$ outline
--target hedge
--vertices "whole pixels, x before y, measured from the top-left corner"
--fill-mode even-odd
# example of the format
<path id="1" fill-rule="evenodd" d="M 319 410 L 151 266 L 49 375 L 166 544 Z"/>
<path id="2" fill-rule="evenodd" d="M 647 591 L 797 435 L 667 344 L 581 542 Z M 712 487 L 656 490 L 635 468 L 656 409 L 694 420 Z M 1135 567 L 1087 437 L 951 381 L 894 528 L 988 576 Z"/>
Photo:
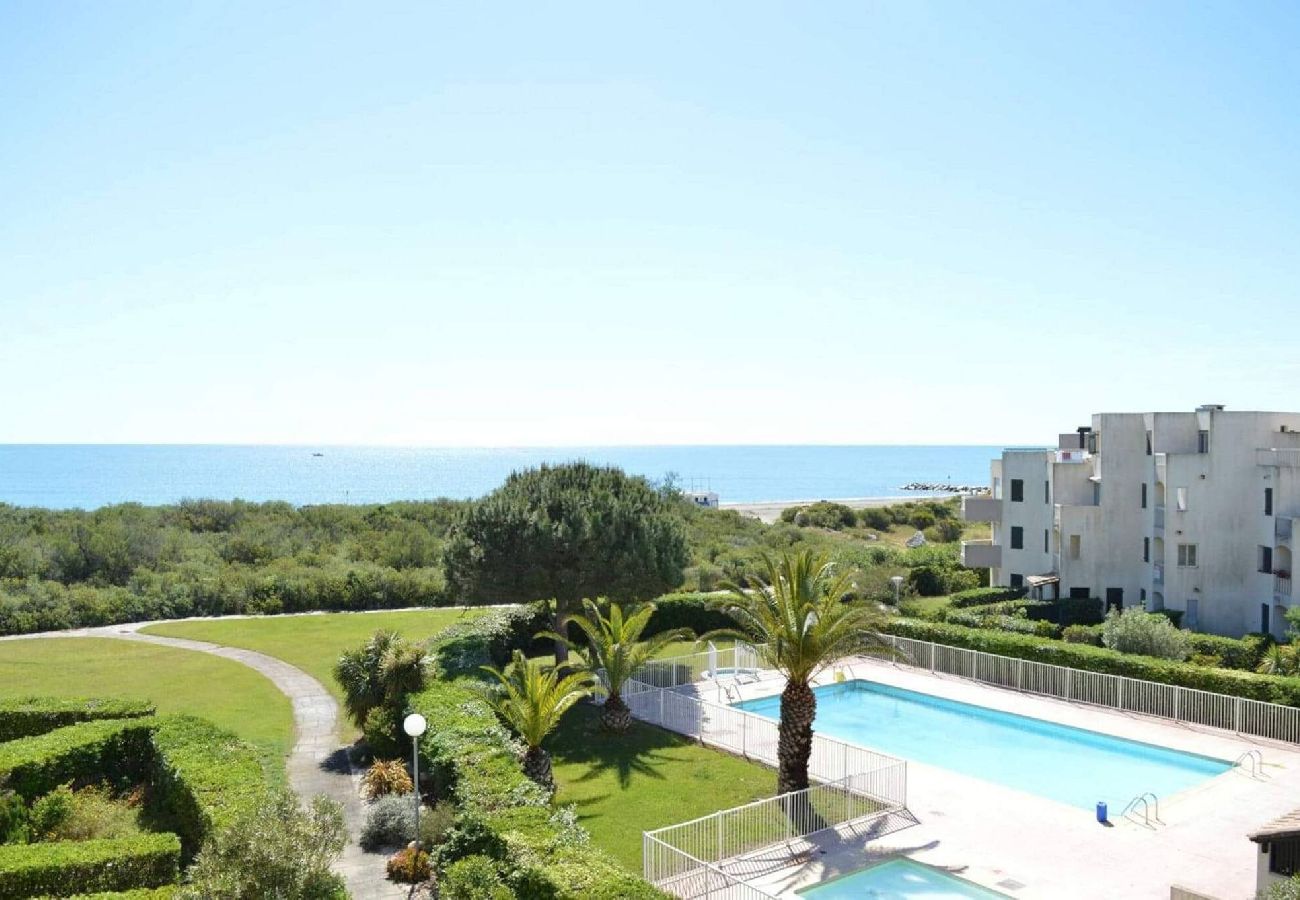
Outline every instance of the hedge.
<path id="1" fill-rule="evenodd" d="M 1025 596 L 1027 592 L 1025 588 L 1002 587 L 997 586 L 978 588 L 954 593 L 950 599 L 950 605 L 957 608 L 962 608 L 972 606 L 980 606 L 1003 601 L 1017 600 Z"/>
<path id="2" fill-rule="evenodd" d="M 500 863 L 508 881 L 520 896 L 536 896 L 567 900 L 659 900 L 667 895 L 622 869 L 605 853 L 589 846 L 582 829 L 557 823 L 548 796 L 522 772 L 513 740 L 468 680 L 436 682 L 421 692 L 408 698 L 409 708 L 425 715 L 429 727 L 420 745 L 421 754 L 441 793 L 449 794 L 457 809 L 456 823 L 438 853 L 437 865 L 443 870 L 458 859 L 484 853 Z"/>
<path id="3" fill-rule="evenodd" d="M 1100 647 L 1017 634 L 897 617 L 885 624 L 884 630 L 895 635 L 1027 660 L 1151 681 L 1262 701 L 1300 707 L 1300 677 L 1282 677 L 1200 666 L 1117 652 Z"/>
<path id="4" fill-rule="evenodd" d="M 98 892 L 91 894 L 78 894 L 62 900 L 172 900 L 178 890 L 176 884 L 153 888 L 140 888 L 123 891 Z M 54 900 L 50 895 L 45 895 L 38 900 Z"/>
<path id="5" fill-rule="evenodd" d="M 153 734 L 147 805 L 150 814 L 163 829 L 176 832 L 181 838 L 186 860 L 190 860 L 210 833 L 228 825 L 265 796 L 268 786 L 257 751 L 237 737 L 205 720 L 189 716 L 161 717 Z"/>
<path id="6" fill-rule="evenodd" d="M 528 655 L 538 655 L 550 652 L 550 642 L 537 639 L 536 634 L 552 626 L 546 605 L 541 602 L 493 610 L 481 616 L 465 619 L 446 628 L 434 639 L 431 649 L 439 670 L 445 678 L 479 674 L 479 667 L 485 665 L 502 667 L 509 663 L 514 649 L 521 649 Z"/>
<path id="7" fill-rule="evenodd" d="M 0 846 L 0 898 L 25 898 L 42 896 L 69 897 L 89 891 L 120 891 L 173 884 L 178 880 L 181 846 L 177 836 L 172 834 L 148 833 L 117 839 L 103 839 Z"/>
<path id="8" fill-rule="evenodd" d="M 38 735 L 0 744 L 0 787 L 10 788 L 29 801 L 69 781 L 89 776 L 100 777 L 112 781 L 140 781 L 151 756 L 149 738 L 157 720 L 146 718 L 86 722 Z"/>
<path id="9" fill-rule="evenodd" d="M 655 600 L 656 608 L 647 626 L 645 635 L 649 636 L 679 628 L 688 628 L 698 636 L 719 629 L 736 627 L 736 621 L 722 610 L 721 605 L 726 599 L 725 594 L 691 593 L 667 594 Z"/>
<path id="10" fill-rule="evenodd" d="M 29 697 L 0 701 L 0 743 L 37 735 L 82 722 L 100 720 L 138 718 L 152 715 L 155 711 L 153 705 L 145 701 L 89 698 L 67 699 L 39 697 Z"/>
<path id="11" fill-rule="evenodd" d="M 1264 654 L 1273 642 L 1271 636 L 1260 634 L 1250 634 L 1240 639 L 1236 639 L 1209 634 L 1189 633 L 1191 651 L 1196 654 L 1211 655 L 1219 658 L 1223 667 L 1253 672 L 1258 666 Z"/>

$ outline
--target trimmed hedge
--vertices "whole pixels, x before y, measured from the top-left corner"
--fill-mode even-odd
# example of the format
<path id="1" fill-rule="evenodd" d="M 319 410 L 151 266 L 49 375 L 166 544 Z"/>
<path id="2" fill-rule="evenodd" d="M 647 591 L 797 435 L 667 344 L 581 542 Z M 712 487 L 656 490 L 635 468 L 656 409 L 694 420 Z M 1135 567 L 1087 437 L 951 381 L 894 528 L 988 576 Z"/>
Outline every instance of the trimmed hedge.
<path id="1" fill-rule="evenodd" d="M 501 865 L 509 884 L 520 896 L 553 898 L 557 900 L 660 900 L 667 895 L 624 870 L 602 852 L 587 845 L 585 832 L 556 822 L 548 796 L 523 773 L 513 740 L 468 681 L 439 681 L 408 699 L 410 709 L 426 716 L 429 727 L 420 744 L 421 755 L 442 793 L 449 793 L 457 809 L 456 824 L 438 850 L 437 865 L 442 871 L 457 860 L 479 853 L 492 857 Z"/>
<path id="2" fill-rule="evenodd" d="M 171 900 L 176 894 L 177 886 L 172 885 L 153 888 L 141 888 L 123 891 L 98 892 L 91 894 L 77 894 L 63 900 Z M 38 900 L 54 900 L 50 895 L 46 895 Z"/>
<path id="3" fill-rule="evenodd" d="M 1300 707 L 1300 677 L 1284 677 L 1205 667 L 1113 651 L 1100 647 L 1017 634 L 897 617 L 885 624 L 884 631 L 898 636 L 1051 664 L 1151 681 L 1285 705 Z"/>
<path id="4" fill-rule="evenodd" d="M 104 839 L 0 846 L 0 898 L 25 898 L 41 896 L 70 897 L 90 891 L 120 891 L 173 884 L 178 880 L 181 845 L 176 835 L 153 833 L 118 839 Z"/>
<path id="5" fill-rule="evenodd" d="M 534 603 L 520 606 L 497 609 L 480 616 L 455 623 L 442 631 L 432 642 L 431 649 L 440 673 L 448 678 L 466 675 L 480 675 L 480 666 L 489 665 L 503 667 L 509 663 L 514 649 L 522 649 L 527 656 L 550 653 L 551 643 L 534 637 L 539 632 L 552 627 L 546 604 Z"/>
<path id="6" fill-rule="evenodd" d="M 187 861 L 192 858 L 209 834 L 228 825 L 266 796 L 268 785 L 257 753 L 250 745 L 206 720 L 188 716 L 161 717 L 152 736 L 147 806 L 150 814 L 162 828 L 179 834 Z"/>
<path id="7" fill-rule="evenodd" d="M 116 781 L 141 779 L 151 756 L 149 738 L 157 723 L 154 718 L 86 722 L 43 734 L 0 744 L 0 787 L 10 788 L 29 801 L 69 781 L 91 776 Z"/>
<path id="8" fill-rule="evenodd" d="M 645 637 L 678 628 L 688 628 L 698 636 L 719 629 L 736 627 L 736 622 L 718 607 L 726 598 L 726 594 L 690 593 L 667 594 L 655 600 L 656 609 L 647 625 Z"/>
<path id="9" fill-rule="evenodd" d="M 1017 588 L 996 586 L 978 588 L 954 593 L 950 598 L 951 606 L 958 608 L 981 606 L 1004 601 L 1017 600 L 1024 597 L 1027 592 L 1025 588 Z"/>
<path id="10" fill-rule="evenodd" d="M 68 699 L 41 697 L 29 697 L 0 701 L 0 743 L 42 734 L 71 725 L 88 721 L 137 718 L 153 715 L 156 709 L 148 702 L 131 700 L 86 698 Z"/>
<path id="11" fill-rule="evenodd" d="M 1223 667 L 1254 672 L 1258 666 L 1264 654 L 1274 641 L 1269 635 L 1251 634 L 1240 639 L 1236 639 L 1209 634 L 1189 633 L 1191 653 L 1215 656 L 1219 658 Z"/>

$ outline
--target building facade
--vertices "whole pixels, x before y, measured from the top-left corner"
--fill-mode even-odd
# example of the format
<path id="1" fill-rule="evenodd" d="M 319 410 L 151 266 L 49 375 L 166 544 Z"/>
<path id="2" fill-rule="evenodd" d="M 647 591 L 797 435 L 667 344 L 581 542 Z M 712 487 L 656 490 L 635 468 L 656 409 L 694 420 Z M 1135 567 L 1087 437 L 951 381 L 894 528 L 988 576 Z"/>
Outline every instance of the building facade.
<path id="1" fill-rule="evenodd" d="M 963 564 L 990 568 L 992 585 L 1025 586 L 1045 596 L 1098 596 L 1110 606 L 1180 610 L 1186 627 L 1235 637 L 1254 630 L 1285 636 L 1285 611 L 1293 605 L 1292 574 L 1295 524 L 1300 518 L 1300 413 L 1238 412 L 1211 405 L 1186 413 L 1130 413 L 1093 415 L 1090 426 L 1059 435 L 1055 448 L 1009 448 L 991 466 L 991 495 L 967 498 L 962 506 L 966 520 L 991 523 L 992 540 L 962 543 Z"/>

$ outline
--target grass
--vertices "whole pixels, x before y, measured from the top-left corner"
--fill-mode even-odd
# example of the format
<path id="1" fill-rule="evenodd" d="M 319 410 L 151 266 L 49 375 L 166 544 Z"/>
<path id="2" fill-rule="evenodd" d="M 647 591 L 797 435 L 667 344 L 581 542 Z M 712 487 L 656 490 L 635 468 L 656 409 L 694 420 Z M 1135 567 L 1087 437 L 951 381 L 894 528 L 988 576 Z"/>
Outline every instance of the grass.
<path id="1" fill-rule="evenodd" d="M 600 729 L 598 709 L 584 704 L 574 708 L 545 746 L 553 755 L 558 805 L 573 804 L 584 827 L 590 831 L 593 843 L 613 855 L 623 865 L 637 874 L 641 872 L 642 832 L 684 821 L 773 795 L 777 776 L 771 768 L 701 746 L 687 738 L 650 725 L 635 722 L 627 735 L 613 736 Z"/>
<path id="2" fill-rule="evenodd" d="M 426 610 L 376 613 L 337 613 L 216 620 L 195 620 L 155 625 L 141 629 L 146 633 L 197 640 L 258 651 L 289 663 L 315 677 L 339 700 L 343 693 L 332 677 L 332 669 L 340 654 L 361 644 L 379 629 L 394 630 L 413 640 L 424 640 L 441 631 L 462 617 L 481 615 L 483 610 L 430 609 Z"/>
<path id="3" fill-rule="evenodd" d="M 258 748 L 268 773 L 278 780 L 283 778 L 283 761 L 292 746 L 294 727 L 290 702 L 267 678 L 239 663 L 206 654 L 115 639 L 61 638 L 0 641 L 0 699 L 36 695 L 59 697 L 121 697 L 151 701 L 161 713 L 188 713 L 205 718 L 245 739 Z"/>
<path id="4" fill-rule="evenodd" d="M 904 598 L 899 605 L 900 612 L 909 616 L 921 616 L 933 613 L 945 608 L 951 604 L 951 595 L 925 597 L 920 596 Z"/>

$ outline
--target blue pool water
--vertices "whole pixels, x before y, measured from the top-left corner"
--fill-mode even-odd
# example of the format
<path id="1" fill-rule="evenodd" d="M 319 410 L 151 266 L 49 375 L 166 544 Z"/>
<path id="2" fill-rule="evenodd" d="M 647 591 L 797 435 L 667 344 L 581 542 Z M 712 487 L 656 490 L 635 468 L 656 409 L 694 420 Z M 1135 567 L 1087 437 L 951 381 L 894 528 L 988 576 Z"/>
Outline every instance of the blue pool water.
<path id="1" fill-rule="evenodd" d="M 876 900 L 977 900 L 1003 900 L 1004 895 L 907 859 L 895 859 L 798 892 L 798 896 L 815 900 L 862 900 L 867 897 Z"/>
<path id="2" fill-rule="evenodd" d="M 907 759 L 938 766 L 1090 810 L 1100 800 L 1108 803 L 1113 815 L 1134 796 L 1150 790 L 1162 799 L 1230 769 L 1230 763 L 1219 760 L 860 680 L 815 688 L 818 706 L 814 728 L 821 733 Z M 779 696 L 741 702 L 740 707 L 771 719 L 779 717 Z"/>

